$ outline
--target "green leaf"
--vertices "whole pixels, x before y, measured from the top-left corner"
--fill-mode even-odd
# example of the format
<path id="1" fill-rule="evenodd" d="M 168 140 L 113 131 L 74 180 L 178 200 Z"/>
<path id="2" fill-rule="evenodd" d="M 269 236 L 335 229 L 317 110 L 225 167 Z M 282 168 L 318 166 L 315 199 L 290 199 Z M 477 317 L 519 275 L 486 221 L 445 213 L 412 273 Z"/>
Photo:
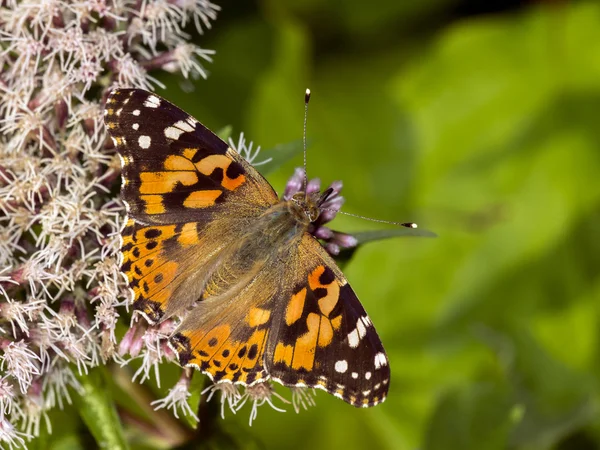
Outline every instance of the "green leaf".
<path id="1" fill-rule="evenodd" d="M 381 230 L 374 230 L 352 233 L 352 234 L 358 241 L 359 245 L 375 241 L 399 237 L 428 237 L 433 238 L 437 237 L 437 234 L 428 230 L 419 228 L 413 228 L 400 227 Z"/>
<path id="2" fill-rule="evenodd" d="M 427 237 L 434 238 L 438 235 L 426 229 L 416 228 L 396 227 L 398 228 L 365 231 L 352 233 L 352 236 L 356 238 L 358 243 L 356 247 L 341 250 L 339 254 L 335 258 L 339 265 L 343 266 L 345 264 L 349 261 L 360 246 L 370 242 L 399 237 Z"/>
<path id="3" fill-rule="evenodd" d="M 198 371 L 194 371 L 190 384 L 189 391 L 192 395 L 189 397 L 188 402 L 192 411 L 196 413 L 199 411 L 200 400 L 204 401 L 206 397 L 203 398 L 201 395 L 202 391 L 207 387 L 210 382 L 209 378 Z M 199 424 L 192 416 L 184 415 L 184 419 L 191 428 L 196 429 Z"/>
<path id="4" fill-rule="evenodd" d="M 83 393 L 75 399 L 76 405 L 82 419 L 90 431 L 99 446 L 113 450 L 124 450 L 129 448 L 124 436 L 120 420 L 108 386 L 106 369 L 102 367 L 98 367 L 90 370 L 88 374 L 77 377 L 83 388 Z"/>

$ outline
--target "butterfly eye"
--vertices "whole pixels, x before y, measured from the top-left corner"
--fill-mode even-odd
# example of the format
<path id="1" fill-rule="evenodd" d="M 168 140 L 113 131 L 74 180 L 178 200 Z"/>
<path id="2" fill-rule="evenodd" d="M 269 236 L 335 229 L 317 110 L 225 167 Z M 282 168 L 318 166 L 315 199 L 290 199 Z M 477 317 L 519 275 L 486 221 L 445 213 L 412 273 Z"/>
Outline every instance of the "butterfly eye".
<path id="1" fill-rule="evenodd" d="M 291 198 L 291 200 L 298 204 L 306 202 L 305 201 L 305 193 L 303 192 L 296 192 Z"/>

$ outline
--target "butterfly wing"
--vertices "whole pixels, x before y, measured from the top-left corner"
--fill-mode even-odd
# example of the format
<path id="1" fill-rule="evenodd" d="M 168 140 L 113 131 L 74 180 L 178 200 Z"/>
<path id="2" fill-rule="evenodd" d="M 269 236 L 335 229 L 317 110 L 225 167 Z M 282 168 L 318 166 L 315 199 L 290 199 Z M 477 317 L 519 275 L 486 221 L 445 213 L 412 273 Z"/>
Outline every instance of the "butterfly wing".
<path id="1" fill-rule="evenodd" d="M 268 345 L 266 367 L 273 380 L 287 386 L 312 387 L 323 389 L 357 407 L 369 407 L 382 402 L 385 398 L 389 387 L 390 371 L 387 356 L 372 323 L 349 284 L 333 260 L 316 240 L 310 234 L 305 234 L 298 248 L 298 257 L 289 263 L 283 278 L 290 288 L 281 292 L 285 298 L 280 298 L 279 313 L 275 320 L 280 329 L 273 329 Z"/>
<path id="2" fill-rule="evenodd" d="M 334 261 L 311 235 L 305 234 L 297 245 L 249 268 L 246 279 L 238 279 L 240 289 L 231 288 L 225 296 L 219 295 L 202 301 L 190 312 L 170 341 L 171 347 L 176 351 L 183 366 L 194 366 L 210 376 L 215 382 L 226 381 L 248 385 L 271 378 L 275 381 L 287 386 L 320 388 L 356 406 L 368 407 L 382 402 L 387 394 L 390 374 L 387 357 L 372 323 Z"/>
<path id="3" fill-rule="evenodd" d="M 272 264 L 256 270 L 250 270 L 248 276 L 239 281 L 241 289 L 233 289 L 224 296 L 209 297 L 198 304 L 183 321 L 170 341 L 170 345 L 177 354 L 181 365 L 195 367 L 211 377 L 214 382 L 229 382 L 246 385 L 266 380 L 268 375 L 265 365 L 268 338 L 273 326 L 273 313 L 279 282 L 277 267 Z"/>
<path id="4" fill-rule="evenodd" d="M 153 323 L 181 312 L 192 304 L 200 296 L 203 285 L 202 274 L 212 265 L 222 249 L 235 239 L 240 230 L 267 208 L 278 201 L 276 193 L 261 175 L 223 141 L 188 114 L 155 94 L 138 89 L 118 89 L 111 92 L 105 107 L 105 124 L 122 161 L 122 196 L 128 207 L 128 221 L 122 232 L 122 270 L 126 275 L 134 297 L 134 307 Z"/>
<path id="5" fill-rule="evenodd" d="M 107 101 L 105 113 L 106 125 L 123 162 L 123 197 L 128 206 L 128 221 L 122 232 L 122 267 L 134 296 L 134 308 L 153 322 L 181 313 L 202 297 L 202 301 L 191 310 L 170 341 L 182 364 L 196 366 L 216 380 L 250 384 L 270 378 L 285 385 L 321 388 L 356 406 L 372 406 L 384 400 L 388 389 L 390 372 L 386 355 L 370 320 L 336 264 L 311 235 L 306 234 L 282 253 L 258 252 L 246 274 L 227 281 L 227 295 L 207 295 L 207 274 L 214 274 L 216 267 L 226 270 L 234 259 L 230 250 L 264 211 L 278 202 L 277 196 L 266 180 L 221 140 L 186 113 L 152 93 L 135 89 L 120 89 L 112 92 Z"/>

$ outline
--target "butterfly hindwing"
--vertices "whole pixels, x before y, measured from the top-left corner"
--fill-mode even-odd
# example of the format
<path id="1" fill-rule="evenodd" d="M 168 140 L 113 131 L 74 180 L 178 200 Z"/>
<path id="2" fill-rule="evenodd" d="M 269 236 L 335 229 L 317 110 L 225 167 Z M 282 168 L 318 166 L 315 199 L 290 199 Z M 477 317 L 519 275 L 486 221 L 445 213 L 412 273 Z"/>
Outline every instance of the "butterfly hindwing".
<path id="1" fill-rule="evenodd" d="M 267 366 L 270 376 L 276 381 L 288 386 L 321 388 L 357 407 L 369 407 L 385 400 L 389 385 L 390 373 L 387 356 L 369 317 L 335 263 L 316 240 L 311 235 L 305 234 L 299 248 L 299 264 L 290 267 L 286 277 L 293 288 L 287 291 L 287 299 L 282 299 L 282 309 L 279 322 L 279 329 L 275 330 L 269 342 Z"/>
<path id="2" fill-rule="evenodd" d="M 268 379 L 268 373 L 265 365 L 267 346 L 273 323 L 280 277 L 277 276 L 277 268 L 269 263 L 257 270 L 250 269 L 248 277 L 239 284 L 243 287 L 233 294 L 229 291 L 222 295 L 218 292 L 207 291 L 201 302 L 191 311 L 178 328 L 176 333 L 170 340 L 171 347 L 177 352 L 181 365 L 198 367 L 203 373 L 207 374 L 216 382 L 229 382 L 248 385 Z"/>
<path id="3" fill-rule="evenodd" d="M 134 310 L 144 315 L 149 322 L 157 323 L 166 318 L 182 313 L 201 297 L 205 270 L 212 265 L 212 261 L 235 235 L 226 224 L 218 227 L 211 223 L 205 224 L 194 222 L 182 224 L 158 225 L 143 225 L 130 218 L 121 232 L 122 239 L 121 252 L 121 271 L 126 275 L 132 295 Z"/>

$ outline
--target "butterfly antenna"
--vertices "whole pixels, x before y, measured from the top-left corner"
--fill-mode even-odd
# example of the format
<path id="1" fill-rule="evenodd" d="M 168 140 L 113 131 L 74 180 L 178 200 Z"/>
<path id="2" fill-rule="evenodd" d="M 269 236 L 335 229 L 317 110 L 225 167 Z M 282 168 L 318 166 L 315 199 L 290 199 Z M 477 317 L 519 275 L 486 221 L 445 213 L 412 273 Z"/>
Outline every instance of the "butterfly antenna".
<path id="1" fill-rule="evenodd" d="M 415 223 L 411 222 L 405 222 L 405 223 L 376 219 L 364 216 L 336 210 L 332 209 L 327 209 L 323 209 L 324 210 L 335 212 L 341 214 L 358 218 L 374 222 L 383 223 L 392 225 L 396 225 L 408 228 L 416 229 L 419 226 Z"/>
<path id="2" fill-rule="evenodd" d="M 310 89 L 306 89 L 305 94 L 305 109 L 304 113 L 303 136 L 303 144 L 304 166 L 304 181 L 303 190 L 305 193 L 305 198 L 308 198 L 307 191 L 307 186 L 308 182 L 307 177 L 307 146 L 306 142 L 307 138 L 307 124 L 308 106 L 310 99 L 311 93 Z"/>

